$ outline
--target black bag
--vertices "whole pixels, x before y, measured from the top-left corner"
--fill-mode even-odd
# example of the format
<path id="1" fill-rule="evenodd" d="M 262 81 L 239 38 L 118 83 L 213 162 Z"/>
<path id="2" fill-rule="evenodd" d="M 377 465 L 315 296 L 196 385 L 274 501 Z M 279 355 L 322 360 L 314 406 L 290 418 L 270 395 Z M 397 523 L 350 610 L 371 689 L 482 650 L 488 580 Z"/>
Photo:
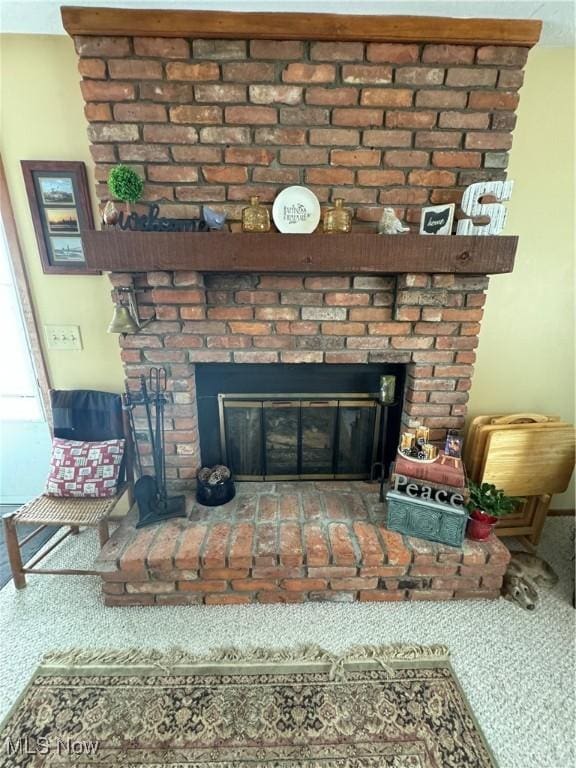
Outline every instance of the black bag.
<path id="1" fill-rule="evenodd" d="M 122 400 L 121 395 L 112 393 L 89 390 L 51 390 L 50 394 L 53 422 L 53 436 L 61 439 L 88 442 L 94 442 L 117 439 L 126 439 L 122 414 Z M 123 482 L 125 478 L 125 472 L 126 452 L 120 469 L 119 482 Z"/>

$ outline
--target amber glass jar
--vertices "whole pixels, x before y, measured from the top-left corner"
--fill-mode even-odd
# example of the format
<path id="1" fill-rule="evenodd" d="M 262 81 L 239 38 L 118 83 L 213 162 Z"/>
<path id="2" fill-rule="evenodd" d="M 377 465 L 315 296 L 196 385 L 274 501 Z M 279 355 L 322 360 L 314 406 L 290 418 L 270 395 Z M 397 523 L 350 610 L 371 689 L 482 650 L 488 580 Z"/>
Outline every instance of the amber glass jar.
<path id="1" fill-rule="evenodd" d="M 343 198 L 337 198 L 334 202 L 334 207 L 327 209 L 324 216 L 323 223 L 323 231 L 326 233 L 345 233 L 351 231 L 351 212 L 343 207 Z"/>
<path id="2" fill-rule="evenodd" d="M 250 198 L 250 205 L 242 210 L 242 230 L 245 232 L 268 232 L 270 229 L 270 217 L 268 209 L 260 204 L 258 195 Z"/>

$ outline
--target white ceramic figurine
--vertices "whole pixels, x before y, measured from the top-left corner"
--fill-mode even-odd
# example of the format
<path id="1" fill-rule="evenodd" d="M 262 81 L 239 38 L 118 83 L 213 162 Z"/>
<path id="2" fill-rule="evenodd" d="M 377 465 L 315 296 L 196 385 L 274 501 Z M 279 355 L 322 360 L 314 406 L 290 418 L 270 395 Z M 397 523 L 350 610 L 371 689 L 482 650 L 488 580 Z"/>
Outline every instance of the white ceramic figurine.
<path id="1" fill-rule="evenodd" d="M 378 225 L 378 233 L 389 235 L 405 233 L 409 231 L 409 227 L 403 225 L 400 219 L 397 217 L 393 208 L 388 207 L 383 210 L 382 216 Z"/>

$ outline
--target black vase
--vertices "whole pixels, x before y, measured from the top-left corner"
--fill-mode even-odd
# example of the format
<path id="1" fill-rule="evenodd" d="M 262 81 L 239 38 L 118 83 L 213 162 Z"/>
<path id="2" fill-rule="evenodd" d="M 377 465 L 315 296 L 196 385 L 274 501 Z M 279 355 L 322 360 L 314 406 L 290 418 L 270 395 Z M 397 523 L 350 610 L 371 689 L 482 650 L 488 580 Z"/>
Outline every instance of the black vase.
<path id="1" fill-rule="evenodd" d="M 219 482 L 215 485 L 211 485 L 197 478 L 196 499 L 199 504 L 212 507 L 222 505 L 232 500 L 235 495 L 235 486 L 232 477 Z"/>

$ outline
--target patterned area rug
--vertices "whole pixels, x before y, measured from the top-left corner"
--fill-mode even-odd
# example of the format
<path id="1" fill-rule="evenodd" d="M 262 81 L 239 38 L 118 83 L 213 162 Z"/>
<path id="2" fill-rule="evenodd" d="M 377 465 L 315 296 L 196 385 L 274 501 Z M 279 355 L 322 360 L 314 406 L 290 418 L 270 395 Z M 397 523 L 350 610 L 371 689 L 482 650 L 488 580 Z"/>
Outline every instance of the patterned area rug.
<path id="1" fill-rule="evenodd" d="M 178 650 L 165 653 L 147 651 L 103 652 L 81 651 L 49 654 L 0 731 L 0 766 L 14 768 L 110 768 L 316 768 L 495 768 L 495 764 L 449 664 L 445 647 L 394 646 L 386 648 L 360 647 L 337 657 L 315 646 L 288 651 L 253 650 L 247 651 L 224 650 L 200 659 Z"/>

